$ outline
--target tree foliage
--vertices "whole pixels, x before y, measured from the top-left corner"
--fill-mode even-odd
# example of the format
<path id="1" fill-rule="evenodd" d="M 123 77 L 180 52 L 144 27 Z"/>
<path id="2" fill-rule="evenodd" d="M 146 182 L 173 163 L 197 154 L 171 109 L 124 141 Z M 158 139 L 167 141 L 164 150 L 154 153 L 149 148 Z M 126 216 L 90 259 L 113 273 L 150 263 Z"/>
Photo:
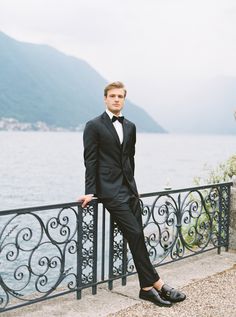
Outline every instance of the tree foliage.
<path id="1" fill-rule="evenodd" d="M 235 174 L 236 176 L 236 155 L 232 155 L 226 162 L 221 163 L 214 169 L 210 171 L 206 178 L 198 177 L 194 177 L 194 182 L 196 185 L 209 184 L 224 182 L 230 181 Z"/>

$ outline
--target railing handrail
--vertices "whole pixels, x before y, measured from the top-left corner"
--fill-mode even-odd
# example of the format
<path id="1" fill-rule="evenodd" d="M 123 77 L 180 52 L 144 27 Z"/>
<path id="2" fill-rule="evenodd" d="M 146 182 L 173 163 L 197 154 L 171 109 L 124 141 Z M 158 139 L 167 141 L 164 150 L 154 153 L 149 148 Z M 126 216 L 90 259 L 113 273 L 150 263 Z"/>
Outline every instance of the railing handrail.
<path id="1" fill-rule="evenodd" d="M 16 213 L 23 214 L 28 212 L 41 211 L 47 210 L 49 209 L 64 208 L 73 207 L 81 205 L 81 203 L 79 202 L 66 202 L 68 203 L 63 203 L 55 204 L 45 205 L 30 207 L 20 208 L 5 210 L 0 211 L 0 216 L 3 215 Z"/>
<path id="2" fill-rule="evenodd" d="M 0 210 L 0 216 L 3 215 L 16 213 L 23 214 L 28 212 L 41 211 L 50 209 L 61 208 L 65 208 L 79 206 L 81 205 L 81 203 L 77 201 L 78 202 L 72 201 L 74 202 L 61 203 L 57 204 L 43 205 L 31 207 L 25 207 L 6 210 Z M 152 197 L 153 196 L 171 194 L 184 192 L 199 189 L 199 190 L 209 188 L 215 187 L 220 186 L 218 187 L 227 186 L 233 186 L 233 182 L 221 182 L 223 183 L 218 183 L 202 185 L 199 186 L 182 188 L 164 190 L 155 192 L 147 193 L 140 194 L 140 198 Z M 98 200 L 99 204 L 100 200 Z"/>
<path id="3" fill-rule="evenodd" d="M 180 188 L 174 189 L 170 189 L 156 192 L 146 193 L 140 195 L 140 198 L 142 198 L 154 196 L 165 194 L 169 193 L 167 194 L 179 193 L 193 190 L 200 189 L 198 190 L 209 188 L 216 187 L 229 186 L 233 186 L 233 182 L 229 181 L 231 182 L 226 182 L 209 184 L 192 187 Z"/>

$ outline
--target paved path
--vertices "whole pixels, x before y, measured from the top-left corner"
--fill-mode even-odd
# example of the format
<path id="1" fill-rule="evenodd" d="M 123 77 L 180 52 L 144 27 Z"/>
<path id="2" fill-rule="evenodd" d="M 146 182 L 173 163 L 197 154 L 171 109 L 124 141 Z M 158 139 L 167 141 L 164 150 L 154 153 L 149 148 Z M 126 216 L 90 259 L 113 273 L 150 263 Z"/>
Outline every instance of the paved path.
<path id="1" fill-rule="evenodd" d="M 157 270 L 167 283 L 181 289 L 186 292 L 187 298 L 184 302 L 173 305 L 171 308 L 160 308 L 151 303 L 143 301 L 138 298 L 139 287 L 136 275 L 128 278 L 127 286 L 123 287 L 118 281 L 115 282 L 113 291 L 108 291 L 105 285 L 99 287 L 97 295 L 93 296 L 89 290 L 84 291 L 82 300 L 75 300 L 75 294 L 71 294 L 36 304 L 21 308 L 1 314 L 0 317 L 58 317 L 91 317 L 134 317 L 138 316 L 177 317 L 236 317 L 236 252 L 224 252 L 220 255 L 216 255 L 216 250 L 206 253 L 160 267 Z"/>
<path id="2" fill-rule="evenodd" d="M 184 302 L 173 305 L 170 309 L 157 307 L 150 303 L 144 301 L 114 314 L 110 314 L 106 317 L 145 317 L 149 316 L 168 317 L 236 317 L 236 264 L 234 267 L 221 273 L 217 273 L 210 277 L 192 283 L 182 288 L 187 295 L 187 298 Z"/>

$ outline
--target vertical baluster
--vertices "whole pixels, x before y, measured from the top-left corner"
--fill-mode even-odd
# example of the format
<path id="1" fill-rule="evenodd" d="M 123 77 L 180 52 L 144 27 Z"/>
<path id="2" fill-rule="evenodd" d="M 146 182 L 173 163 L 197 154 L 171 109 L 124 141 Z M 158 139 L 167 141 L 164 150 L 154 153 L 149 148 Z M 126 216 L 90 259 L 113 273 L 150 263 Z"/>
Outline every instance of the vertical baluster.
<path id="1" fill-rule="evenodd" d="M 226 240 L 225 251 L 228 251 L 229 245 L 229 233 L 230 217 L 230 206 L 231 190 L 231 185 L 228 185 L 225 187 L 227 192 L 226 203 L 225 213 L 226 221 Z"/>
<path id="2" fill-rule="evenodd" d="M 78 207 L 77 224 L 77 293 L 77 299 L 81 299 L 82 293 L 81 289 L 82 285 L 82 244 L 83 234 L 82 230 L 83 214 L 83 209 L 80 204 Z"/>
<path id="3" fill-rule="evenodd" d="M 222 224 L 222 193 L 223 195 L 222 190 L 222 186 L 219 186 L 219 211 L 218 226 L 219 230 L 218 228 L 218 252 L 216 253 L 220 254 L 221 252 L 221 242 L 222 238 L 221 240 Z"/>
<path id="4" fill-rule="evenodd" d="M 112 219 L 112 217 L 110 217 L 110 224 L 109 241 L 109 277 L 108 286 L 109 290 L 112 290 L 113 288 L 113 281 L 111 280 L 113 277 L 113 266 L 114 248 L 114 223 Z"/>
<path id="5" fill-rule="evenodd" d="M 102 256 L 101 261 L 101 280 L 104 281 L 105 275 L 105 228 L 106 230 L 105 221 L 106 211 L 104 206 L 102 206 L 102 253 L 101 258 Z"/>
<path id="6" fill-rule="evenodd" d="M 93 280 L 92 293 L 94 296 L 97 292 L 97 259 L 98 261 L 97 254 L 97 246 L 98 220 L 98 206 L 97 199 L 95 202 L 94 200 L 92 204 L 93 206 Z"/>

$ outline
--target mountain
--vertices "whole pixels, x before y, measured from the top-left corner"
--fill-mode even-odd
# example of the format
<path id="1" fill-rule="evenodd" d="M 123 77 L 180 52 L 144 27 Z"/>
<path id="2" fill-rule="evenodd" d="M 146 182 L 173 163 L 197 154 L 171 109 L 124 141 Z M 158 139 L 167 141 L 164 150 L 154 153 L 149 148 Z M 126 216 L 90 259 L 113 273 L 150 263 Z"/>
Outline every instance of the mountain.
<path id="1" fill-rule="evenodd" d="M 66 55 L 53 48 L 46 45 L 40 45 L 18 42 L 0 31 L 0 117 L 5 117 L 14 118 L 22 122 L 27 122 L 34 123 L 37 121 L 42 121 L 51 126 L 57 126 L 65 128 L 72 128 L 83 124 L 90 119 L 104 111 L 103 94 L 104 87 L 108 82 L 86 62 L 80 59 Z M 156 122 L 140 107 L 127 100 L 123 114 L 136 123 L 138 131 L 153 132 L 165 132 L 165 130 Z"/>

